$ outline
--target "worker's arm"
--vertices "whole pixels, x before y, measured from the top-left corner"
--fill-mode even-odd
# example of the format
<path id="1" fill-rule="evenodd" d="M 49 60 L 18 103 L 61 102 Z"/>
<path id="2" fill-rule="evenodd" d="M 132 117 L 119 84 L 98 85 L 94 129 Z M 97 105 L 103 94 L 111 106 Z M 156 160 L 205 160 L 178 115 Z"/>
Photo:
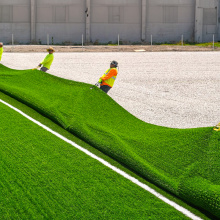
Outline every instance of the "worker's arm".
<path id="1" fill-rule="evenodd" d="M 104 81 L 112 77 L 117 75 L 117 70 L 115 69 L 111 69 L 107 75 L 105 76 L 103 76 L 99 79 L 103 79 L 101 80 Z"/>

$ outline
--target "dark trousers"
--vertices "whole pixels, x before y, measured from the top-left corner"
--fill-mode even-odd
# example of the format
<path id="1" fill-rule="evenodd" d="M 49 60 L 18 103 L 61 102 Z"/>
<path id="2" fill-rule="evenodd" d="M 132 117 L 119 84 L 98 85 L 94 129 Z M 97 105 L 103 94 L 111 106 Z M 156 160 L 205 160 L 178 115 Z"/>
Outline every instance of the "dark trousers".
<path id="1" fill-rule="evenodd" d="M 40 71 L 41 69 L 41 71 L 45 72 L 49 69 L 45 67 L 41 67 Z"/>
<path id="2" fill-rule="evenodd" d="M 105 93 L 109 93 L 108 92 L 111 88 L 111 87 L 106 85 L 102 85 L 101 87 L 100 85 L 100 89 L 104 91 Z"/>

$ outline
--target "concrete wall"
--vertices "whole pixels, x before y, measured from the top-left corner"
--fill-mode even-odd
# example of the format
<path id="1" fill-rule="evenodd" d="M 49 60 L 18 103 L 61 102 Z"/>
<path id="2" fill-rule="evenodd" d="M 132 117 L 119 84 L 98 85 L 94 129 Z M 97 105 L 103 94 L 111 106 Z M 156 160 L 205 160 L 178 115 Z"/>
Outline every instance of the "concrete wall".
<path id="1" fill-rule="evenodd" d="M 208 0 L 210 1 L 202 0 L 196 0 L 196 13 L 195 32 L 195 40 L 198 42 L 208 42 L 213 41 L 213 34 L 215 38 L 217 41 L 218 37 L 218 5 L 219 1 L 217 0 Z"/>
<path id="2" fill-rule="evenodd" d="M 219 16 L 220 4 L 220 0 L 61 0 L 0 0 L 0 41 L 7 43 L 11 43 L 12 33 L 14 36 L 14 41 L 20 43 L 40 42 L 43 44 L 47 44 L 47 35 L 49 34 L 50 44 L 55 43 L 81 43 L 82 37 L 82 33 L 86 41 L 106 43 L 110 41 L 117 42 L 119 33 L 121 41 L 128 42 L 142 42 L 140 41 L 150 42 L 152 34 L 154 42 L 180 42 L 182 34 L 185 41 L 190 41 L 207 42 L 212 40 L 214 34 L 216 41 L 220 39 L 220 32 L 218 24 L 220 20 Z"/>
<path id="3" fill-rule="evenodd" d="M 49 34 L 50 44 L 53 38 L 54 44 L 59 43 L 71 42 L 76 43 L 80 43 L 82 38 L 82 34 L 86 35 L 85 34 L 85 1 L 79 0 L 73 0 L 75 1 L 67 0 L 63 1 L 57 0 L 37 0 L 36 3 L 36 41 L 40 41 L 45 44 L 47 41 L 47 34 Z"/>
<path id="4" fill-rule="evenodd" d="M 14 36 L 14 40 L 18 42 L 25 43 L 29 43 L 30 41 L 30 0 L 15 0 L 17 1 L 9 0 L 1 0 L 0 3 L 0 41 L 5 42 L 12 42 L 12 33 Z"/>
<path id="5" fill-rule="evenodd" d="M 195 0 L 168 0 L 164 1 L 158 0 L 148 0 L 147 9 L 147 26 L 146 24 L 147 41 L 150 41 L 152 34 L 154 42 L 180 42 L 182 34 L 184 36 L 184 40 L 193 41 L 194 39 L 194 31 L 195 9 Z"/>
<path id="6" fill-rule="evenodd" d="M 92 0 L 91 9 L 91 41 L 99 40 L 101 42 L 106 42 L 110 41 L 117 42 L 118 38 L 118 34 L 120 35 L 120 39 L 124 41 L 130 41 L 134 42 L 136 41 L 140 41 L 141 37 L 141 0 L 124 0 L 119 1 L 113 0 Z"/>
<path id="7" fill-rule="evenodd" d="M 217 14 L 218 18 L 217 20 L 218 22 L 217 26 L 218 24 L 218 31 L 217 36 L 218 34 L 217 39 L 219 42 L 220 40 L 220 24 L 219 26 L 220 22 L 220 0 L 218 2 L 218 11 L 217 9 L 218 15 Z"/>

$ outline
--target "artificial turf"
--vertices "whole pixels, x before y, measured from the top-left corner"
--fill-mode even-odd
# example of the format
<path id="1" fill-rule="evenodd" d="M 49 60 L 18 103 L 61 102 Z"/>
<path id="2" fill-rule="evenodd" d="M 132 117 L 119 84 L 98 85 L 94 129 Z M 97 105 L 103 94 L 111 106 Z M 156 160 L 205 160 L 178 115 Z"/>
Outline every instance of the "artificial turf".
<path id="1" fill-rule="evenodd" d="M 0 219 L 103 219 L 188 219 L 187 217 L 162 201 L 141 188 L 116 173 L 72 146 L 27 119 L 4 104 L 0 103 L 1 120 L 0 121 L 0 131 L 1 135 L 0 140 L 0 189 L 1 193 L 0 202 Z"/>
<path id="2" fill-rule="evenodd" d="M 12 70 L 0 64 L 0 91 L 4 92 L 38 111 L 78 137 L 126 166 L 140 175 L 187 201 L 207 211 L 220 218 L 220 150 L 220 132 L 213 131 L 212 127 L 188 129 L 177 129 L 158 126 L 143 122 L 129 113 L 103 92 L 96 87 L 88 84 L 76 82 L 59 78 L 37 70 Z"/>

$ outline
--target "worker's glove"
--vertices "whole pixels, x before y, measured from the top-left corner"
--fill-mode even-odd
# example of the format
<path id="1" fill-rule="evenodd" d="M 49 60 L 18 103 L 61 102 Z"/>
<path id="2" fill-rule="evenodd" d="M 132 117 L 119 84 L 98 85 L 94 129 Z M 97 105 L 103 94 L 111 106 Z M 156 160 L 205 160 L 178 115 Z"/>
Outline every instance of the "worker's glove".
<path id="1" fill-rule="evenodd" d="M 95 85 L 95 86 L 100 87 L 100 83 L 98 81 Z"/>
<path id="2" fill-rule="evenodd" d="M 100 78 L 98 82 L 101 83 L 102 83 L 102 79 Z"/>

